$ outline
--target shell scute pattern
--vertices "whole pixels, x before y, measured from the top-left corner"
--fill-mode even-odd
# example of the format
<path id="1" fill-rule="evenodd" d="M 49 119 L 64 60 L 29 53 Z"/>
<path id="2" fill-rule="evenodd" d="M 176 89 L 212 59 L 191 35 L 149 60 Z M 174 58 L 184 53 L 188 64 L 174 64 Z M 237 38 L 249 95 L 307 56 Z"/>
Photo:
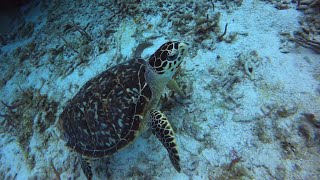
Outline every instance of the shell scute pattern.
<path id="1" fill-rule="evenodd" d="M 92 157 L 100 157 L 110 155 L 122 148 L 132 141 L 133 141 L 141 127 L 141 122 L 152 95 L 151 89 L 146 82 L 145 73 L 146 68 L 145 64 L 138 60 L 133 60 L 120 64 L 105 71 L 87 82 L 80 90 L 73 99 L 68 102 L 60 117 L 60 125 L 68 146 L 74 149 L 79 153 L 85 156 Z"/>

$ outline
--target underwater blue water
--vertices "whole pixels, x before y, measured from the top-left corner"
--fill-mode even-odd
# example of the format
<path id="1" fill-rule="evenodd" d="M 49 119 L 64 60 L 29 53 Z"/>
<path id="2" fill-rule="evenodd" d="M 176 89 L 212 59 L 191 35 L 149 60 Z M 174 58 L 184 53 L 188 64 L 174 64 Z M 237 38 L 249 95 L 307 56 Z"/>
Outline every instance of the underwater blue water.
<path id="1" fill-rule="evenodd" d="M 87 179 L 142 179 L 320 179 L 319 165 L 320 66 L 319 55 L 320 49 L 318 1 L 281 1 L 247 0 L 171 1 L 121 0 L 111 1 L 19 0 L 21 1 L 0 1 L 0 179 Z M 167 42 L 182 42 L 166 46 L 161 46 Z"/>

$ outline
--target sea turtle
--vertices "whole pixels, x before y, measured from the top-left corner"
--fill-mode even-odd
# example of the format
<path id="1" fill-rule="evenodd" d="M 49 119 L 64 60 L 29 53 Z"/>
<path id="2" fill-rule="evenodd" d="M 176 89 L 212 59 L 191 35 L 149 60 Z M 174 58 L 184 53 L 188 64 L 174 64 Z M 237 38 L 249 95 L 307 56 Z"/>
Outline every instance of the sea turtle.
<path id="1" fill-rule="evenodd" d="M 184 94 L 173 79 L 173 77 L 187 53 L 189 44 L 181 42 L 174 41 L 163 44 L 147 61 L 141 58 L 135 58 L 110 68 L 88 81 L 79 91 L 67 104 L 60 116 L 58 125 L 66 142 L 67 146 L 72 148 L 80 154 L 82 169 L 87 178 L 91 180 L 92 174 L 91 167 L 89 161 L 90 158 L 97 158 L 111 155 L 123 148 L 132 142 L 147 126 L 151 127 L 153 133 L 162 143 L 167 150 L 172 164 L 177 171 L 180 172 L 179 156 L 173 130 L 166 116 L 161 112 L 157 108 L 162 92 L 166 86 L 183 96 Z"/>

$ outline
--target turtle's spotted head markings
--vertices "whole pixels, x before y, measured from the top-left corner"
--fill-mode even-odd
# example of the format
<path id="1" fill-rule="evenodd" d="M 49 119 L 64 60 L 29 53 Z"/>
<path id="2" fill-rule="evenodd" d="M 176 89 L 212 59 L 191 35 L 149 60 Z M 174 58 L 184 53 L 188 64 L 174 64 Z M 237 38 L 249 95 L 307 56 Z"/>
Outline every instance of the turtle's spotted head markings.
<path id="1" fill-rule="evenodd" d="M 168 42 L 164 44 L 150 57 L 149 62 L 149 63 L 158 74 L 166 74 L 168 73 L 173 75 L 176 71 L 177 69 L 180 65 L 183 59 L 186 55 L 188 50 L 188 45 L 185 43 L 174 41 L 172 42 Z"/>

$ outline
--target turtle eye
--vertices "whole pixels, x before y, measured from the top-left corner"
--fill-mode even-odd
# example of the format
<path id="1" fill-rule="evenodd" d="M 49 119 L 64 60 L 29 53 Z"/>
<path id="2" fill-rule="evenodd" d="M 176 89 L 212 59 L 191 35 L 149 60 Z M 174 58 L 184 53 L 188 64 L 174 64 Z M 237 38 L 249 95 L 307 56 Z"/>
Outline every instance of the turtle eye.
<path id="1" fill-rule="evenodd" d="M 170 54 L 167 58 L 168 61 L 173 61 L 177 59 L 178 55 L 178 53 L 174 53 L 176 54 L 171 55 Z"/>

